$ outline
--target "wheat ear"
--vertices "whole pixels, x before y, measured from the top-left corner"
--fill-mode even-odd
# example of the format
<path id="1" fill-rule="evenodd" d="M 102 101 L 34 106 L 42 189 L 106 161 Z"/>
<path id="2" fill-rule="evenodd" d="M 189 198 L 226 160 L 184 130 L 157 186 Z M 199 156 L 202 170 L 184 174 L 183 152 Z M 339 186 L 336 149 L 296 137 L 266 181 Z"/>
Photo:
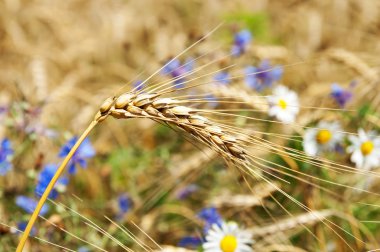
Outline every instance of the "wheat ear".
<path id="1" fill-rule="evenodd" d="M 63 172 L 67 164 L 82 142 L 96 125 L 104 120 L 109 116 L 119 119 L 140 118 L 149 118 L 160 123 L 169 124 L 187 132 L 197 139 L 213 149 L 224 157 L 235 163 L 246 162 L 246 153 L 243 148 L 243 140 L 238 139 L 229 132 L 221 128 L 208 119 L 197 114 L 197 110 L 181 105 L 184 101 L 167 98 L 161 98 L 159 94 L 129 92 L 123 94 L 118 97 L 110 97 L 104 101 L 94 119 L 78 140 L 61 164 L 40 199 L 21 238 L 16 251 L 21 252 L 42 207 L 58 179 Z"/>
<path id="2" fill-rule="evenodd" d="M 235 162 L 245 160 L 246 153 L 242 147 L 242 140 L 237 138 L 230 132 L 218 126 L 209 119 L 199 115 L 198 110 L 186 106 L 178 105 L 184 103 L 184 101 L 167 98 L 161 98 L 159 94 L 139 93 L 126 93 L 116 98 L 111 98 L 107 99 L 103 106 L 103 110 L 99 111 L 95 120 L 101 120 L 108 116 L 125 119 L 132 118 L 148 118 L 158 122 L 168 124 L 176 127 L 190 134 L 197 139 L 229 159 Z"/>

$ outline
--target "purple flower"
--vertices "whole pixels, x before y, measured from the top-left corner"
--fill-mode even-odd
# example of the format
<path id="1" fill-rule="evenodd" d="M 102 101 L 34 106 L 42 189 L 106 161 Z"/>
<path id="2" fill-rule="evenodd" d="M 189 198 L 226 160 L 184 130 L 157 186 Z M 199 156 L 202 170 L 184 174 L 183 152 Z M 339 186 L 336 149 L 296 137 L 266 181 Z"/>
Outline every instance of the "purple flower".
<path id="1" fill-rule="evenodd" d="M 216 83 L 225 85 L 229 84 L 231 80 L 230 81 L 230 76 L 228 72 L 224 71 L 221 71 L 214 75 L 213 79 Z"/>
<path id="2" fill-rule="evenodd" d="M 17 196 L 16 199 L 16 205 L 23 209 L 24 210 L 28 213 L 33 213 L 33 212 L 36 207 L 38 203 L 37 201 L 29 197 L 23 196 Z M 48 205 L 44 204 L 39 214 L 43 216 L 44 215 L 48 212 L 49 208 Z"/>
<path id="3" fill-rule="evenodd" d="M 193 236 L 185 236 L 179 241 L 178 246 L 181 247 L 191 248 L 195 248 L 199 247 L 202 243 L 202 242 L 201 238 Z"/>
<path id="4" fill-rule="evenodd" d="M 214 224 L 221 225 L 222 221 L 223 221 L 221 216 L 220 215 L 217 211 L 217 209 L 213 207 L 208 207 L 210 208 L 205 208 L 203 209 L 197 214 L 198 218 L 202 219 L 205 223 L 204 232 L 207 233 L 208 229 Z"/>
<path id="5" fill-rule="evenodd" d="M 77 165 L 81 166 L 82 168 L 86 168 L 87 166 L 87 159 L 91 158 L 95 155 L 95 151 L 91 144 L 89 139 L 87 137 L 82 143 L 76 152 L 73 156 L 69 163 L 69 167 L 68 172 L 71 174 L 75 174 Z M 76 142 L 78 138 L 77 137 L 73 137 L 62 147 L 60 153 L 59 152 L 59 157 L 65 157 L 70 151 Z"/>
<path id="6" fill-rule="evenodd" d="M 245 68 L 245 72 L 246 76 L 245 79 L 247 86 L 257 91 L 261 91 L 265 88 L 271 87 L 273 83 L 281 78 L 283 73 L 283 68 L 280 66 L 272 66 L 268 60 L 263 60 L 258 67 L 249 66 Z"/>
<path id="7" fill-rule="evenodd" d="M 1 143 L 0 146 L 0 175 L 3 176 L 12 168 L 12 165 L 11 160 L 14 152 L 12 148 L 10 140 L 6 138 L 4 138 Z"/>
<path id="8" fill-rule="evenodd" d="M 331 87 L 331 92 L 330 94 L 331 96 L 340 107 L 345 107 L 346 103 L 350 101 L 352 99 L 353 95 L 351 91 L 349 90 L 352 89 L 356 84 L 356 82 L 354 80 L 352 83 L 351 81 L 350 87 L 349 89 L 345 89 L 338 84 L 337 83 L 333 83 Z"/>
<path id="9" fill-rule="evenodd" d="M 252 39 L 252 35 L 250 31 L 246 29 L 244 29 L 234 35 L 234 43 L 231 50 L 231 54 L 234 56 L 239 56 L 244 53 L 247 49 L 248 46 Z"/>
<path id="10" fill-rule="evenodd" d="M 193 70 L 194 66 L 194 60 L 190 58 L 191 59 L 187 59 L 185 63 L 181 64 L 180 60 L 176 59 L 172 60 L 167 63 L 166 64 L 162 70 L 162 74 L 167 75 L 174 79 L 174 87 L 178 88 L 182 88 L 184 87 L 185 77 L 186 74 Z"/>
<path id="11" fill-rule="evenodd" d="M 39 175 L 37 183 L 35 190 L 35 194 L 39 197 L 43 194 L 54 175 L 58 168 L 56 165 L 52 164 L 47 164 L 42 170 Z M 51 192 L 50 191 L 49 198 L 52 199 L 56 199 L 58 196 L 58 192 L 60 191 L 64 191 L 69 181 L 67 177 L 63 177 L 59 179 L 58 180 L 55 186 Z"/>
<path id="12" fill-rule="evenodd" d="M 199 186 L 198 186 L 194 184 L 191 184 L 185 187 L 177 193 L 176 197 L 178 197 L 176 198 L 182 200 L 188 197 L 193 193 L 199 190 Z"/>

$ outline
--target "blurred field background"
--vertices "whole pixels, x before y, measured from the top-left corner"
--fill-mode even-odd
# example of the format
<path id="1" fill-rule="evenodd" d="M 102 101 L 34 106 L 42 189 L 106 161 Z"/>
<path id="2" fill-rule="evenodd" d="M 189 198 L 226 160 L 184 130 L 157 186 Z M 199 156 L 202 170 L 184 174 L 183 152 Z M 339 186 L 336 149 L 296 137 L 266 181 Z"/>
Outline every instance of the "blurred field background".
<path id="1" fill-rule="evenodd" d="M 248 64 L 257 65 L 263 58 L 284 66 L 284 75 L 281 81 L 298 93 L 301 104 L 311 108 L 300 113 L 295 124 L 306 126 L 323 119 L 340 120 L 346 131 L 356 132 L 359 127 L 375 130 L 379 128 L 378 106 L 380 102 L 379 88 L 380 44 L 380 0 L 311 0 L 307 1 L 297 0 L 276 1 L 266 0 L 207 1 L 127 0 L 112 1 L 0 0 L 0 107 L 9 109 L 8 113 L 0 114 L 0 138 L 9 138 L 15 151 L 12 170 L 0 179 L 0 222 L 14 227 L 21 221 L 27 221 L 30 215 L 15 205 L 15 198 L 19 195 L 33 196 L 35 184 L 42 167 L 50 163 L 59 163 L 58 153 L 62 145 L 73 136 L 79 135 L 91 120 L 104 99 L 123 90 L 131 90 L 135 81 L 146 78 L 173 57 L 223 22 L 222 27 L 186 55 L 194 56 L 214 50 L 201 64 L 229 52 L 235 31 L 245 28 L 252 32 L 254 39 L 244 60 L 235 62 L 241 68 Z M 163 246 L 167 245 L 166 251 L 184 251 L 175 248 L 184 236 L 202 234 L 202 224 L 196 213 L 206 207 L 215 206 L 225 219 L 233 220 L 254 233 L 254 251 L 352 251 L 343 241 L 314 216 L 306 215 L 282 195 L 273 191 L 265 182 L 251 184 L 252 188 L 248 187 L 240 173 L 226 167 L 222 158 L 203 146 L 197 148 L 181 134 L 147 119 L 115 120 L 110 118 L 89 136 L 97 155 L 89 161 L 87 170 L 79 168 L 66 189 L 55 201 L 69 207 L 97 224 L 126 246 L 136 251 L 144 251 L 131 238 L 103 216 L 108 216 L 127 228 L 144 243 L 159 251 L 153 240 Z M 291 185 L 280 187 L 314 210 L 365 242 L 361 243 L 339 229 L 335 229 L 356 252 L 379 248 L 380 232 L 378 225 L 361 221 L 377 221 L 380 214 L 378 195 L 364 195 L 349 190 L 339 191 L 346 200 L 325 197 L 319 190 L 296 181 Z M 108 251 L 123 251 L 119 244 L 85 224 L 82 217 L 50 202 L 50 211 L 45 220 L 40 218 L 36 226 L 36 236 L 74 250 L 99 251 L 60 230 L 53 223 L 79 237 Z M 336 82 L 347 88 L 353 79 L 358 83 L 353 89 L 353 100 L 348 104 L 347 111 L 329 111 L 314 109 L 310 107 L 337 107 L 329 95 L 332 83 Z M 5 227 L 0 236 L 2 251 L 14 251 L 19 237 Z M 296 169 L 308 171 L 308 166 L 285 157 L 280 157 L 265 152 L 257 154 Z M 257 129 L 301 135 L 304 129 L 259 123 Z M 30 238 L 25 251 L 66 251 Z M 117 199 L 122 195 L 128 195 L 131 206 L 121 217 Z M 351 165 L 348 156 L 327 155 L 339 163 Z M 190 185 L 195 186 L 194 192 L 184 200 L 178 195 Z M 373 178 L 368 186 L 371 191 L 379 192 L 379 178 Z M 299 144 L 292 145 L 284 140 L 273 137 L 269 140 L 302 150 Z M 288 215 L 269 197 L 270 193 L 293 214 Z M 341 183 L 357 184 L 343 174 L 338 179 Z M 214 70 L 227 63 L 219 62 L 206 71 Z M 244 87 L 244 82 L 236 81 L 235 88 Z M 329 176 L 312 170 L 315 176 Z M 356 204 L 363 200 L 374 205 Z"/>

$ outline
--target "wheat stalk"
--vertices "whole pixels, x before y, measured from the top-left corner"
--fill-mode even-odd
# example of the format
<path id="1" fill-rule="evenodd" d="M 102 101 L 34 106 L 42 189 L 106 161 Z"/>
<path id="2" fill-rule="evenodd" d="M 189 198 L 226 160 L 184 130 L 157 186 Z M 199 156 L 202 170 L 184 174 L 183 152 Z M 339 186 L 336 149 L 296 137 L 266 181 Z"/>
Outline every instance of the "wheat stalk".
<path id="1" fill-rule="evenodd" d="M 24 246 L 29 235 L 42 207 L 46 201 L 50 192 L 53 188 L 55 184 L 64 170 L 66 166 L 80 145 L 88 135 L 94 127 L 98 124 L 99 120 L 93 120 L 88 127 L 79 138 L 71 150 L 65 158 L 62 163 L 57 170 L 40 199 L 32 215 L 29 220 L 28 224 L 25 230 L 20 239 L 20 241 L 17 247 L 16 252 L 22 252 Z"/>

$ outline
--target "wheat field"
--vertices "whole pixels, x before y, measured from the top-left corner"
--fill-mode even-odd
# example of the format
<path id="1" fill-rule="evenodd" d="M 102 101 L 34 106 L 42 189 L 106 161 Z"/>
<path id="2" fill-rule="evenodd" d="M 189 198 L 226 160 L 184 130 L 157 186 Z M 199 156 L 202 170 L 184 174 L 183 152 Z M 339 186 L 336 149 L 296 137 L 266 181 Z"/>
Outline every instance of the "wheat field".
<path id="1" fill-rule="evenodd" d="M 380 251 L 380 172 L 379 58 L 380 52 L 380 2 L 373 0 L 276 1 L 272 0 L 203 1 L 157 0 L 66 0 L 0 0 L 0 251 L 194 251 L 217 252 L 283 251 Z"/>

